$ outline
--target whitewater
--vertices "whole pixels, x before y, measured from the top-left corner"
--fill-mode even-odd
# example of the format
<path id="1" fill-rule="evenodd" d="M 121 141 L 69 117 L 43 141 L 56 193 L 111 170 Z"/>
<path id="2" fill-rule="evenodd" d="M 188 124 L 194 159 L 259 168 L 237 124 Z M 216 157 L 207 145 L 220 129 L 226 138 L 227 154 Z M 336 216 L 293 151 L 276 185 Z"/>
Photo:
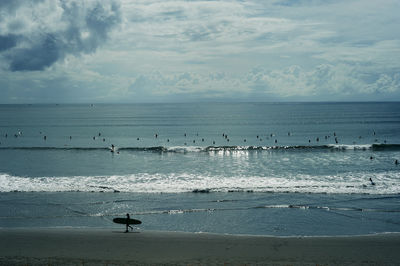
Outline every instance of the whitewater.
<path id="1" fill-rule="evenodd" d="M 399 231 L 400 167 L 396 162 L 400 157 L 400 105 L 396 103 L 200 103 L 196 104 L 78 105 L 0 105 L 0 227 L 16 227 L 25 226 L 112 227 L 112 217 L 130 213 L 143 221 L 143 229 L 228 233 L 286 235 L 334 235 Z"/>

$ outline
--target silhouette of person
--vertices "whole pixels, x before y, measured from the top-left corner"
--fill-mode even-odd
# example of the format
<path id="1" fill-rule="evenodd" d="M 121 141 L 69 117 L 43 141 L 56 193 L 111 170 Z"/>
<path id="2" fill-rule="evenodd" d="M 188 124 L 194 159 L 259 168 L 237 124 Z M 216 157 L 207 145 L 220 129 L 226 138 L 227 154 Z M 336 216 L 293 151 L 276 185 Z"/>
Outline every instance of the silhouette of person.
<path id="1" fill-rule="evenodd" d="M 127 213 L 126 229 L 125 233 L 128 233 L 128 228 L 131 228 L 133 231 L 133 229 L 129 224 L 130 215 Z"/>
<path id="2" fill-rule="evenodd" d="M 370 184 L 374 186 L 376 184 L 371 180 L 373 179 L 371 178 L 368 180 L 372 183 Z"/>

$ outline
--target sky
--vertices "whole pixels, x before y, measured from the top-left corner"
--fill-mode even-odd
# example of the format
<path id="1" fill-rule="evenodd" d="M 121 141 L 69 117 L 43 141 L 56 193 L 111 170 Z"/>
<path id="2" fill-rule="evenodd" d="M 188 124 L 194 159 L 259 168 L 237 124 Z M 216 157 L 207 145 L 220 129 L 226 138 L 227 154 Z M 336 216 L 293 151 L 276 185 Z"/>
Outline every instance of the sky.
<path id="1" fill-rule="evenodd" d="M 305 101 L 400 101 L 400 0 L 244 0 L 199 1 L 159 0 L 0 0 L 0 103 L 112 103 L 226 101 L 264 101 L 268 102 Z"/>

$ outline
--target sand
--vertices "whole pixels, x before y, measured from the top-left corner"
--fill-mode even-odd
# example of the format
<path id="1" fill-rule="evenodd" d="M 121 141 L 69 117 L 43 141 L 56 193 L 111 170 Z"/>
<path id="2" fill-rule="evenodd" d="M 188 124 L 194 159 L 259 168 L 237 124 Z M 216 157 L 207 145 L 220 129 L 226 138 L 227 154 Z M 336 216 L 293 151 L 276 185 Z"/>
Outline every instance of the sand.
<path id="1" fill-rule="evenodd" d="M 365 236 L 337 237 L 281 237 L 222 235 L 216 234 L 147 231 L 124 233 L 114 229 L 55 229 L 48 228 L 44 229 L 0 229 L 0 265 L 152 265 L 156 264 L 171 265 L 339 265 L 400 265 L 400 234 L 384 234 Z"/>

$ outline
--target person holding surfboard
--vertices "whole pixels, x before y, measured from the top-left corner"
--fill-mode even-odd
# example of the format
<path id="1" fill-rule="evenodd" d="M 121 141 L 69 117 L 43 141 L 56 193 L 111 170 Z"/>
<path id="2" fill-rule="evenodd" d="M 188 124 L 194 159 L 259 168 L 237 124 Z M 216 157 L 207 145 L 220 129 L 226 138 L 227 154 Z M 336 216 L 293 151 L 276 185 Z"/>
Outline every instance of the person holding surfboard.
<path id="1" fill-rule="evenodd" d="M 114 217 L 113 222 L 119 224 L 124 224 L 126 226 L 126 230 L 125 233 L 127 233 L 130 231 L 128 230 L 130 227 L 132 231 L 133 229 L 133 227 L 129 225 L 138 225 L 142 223 L 140 220 L 135 219 L 131 219 L 129 213 L 127 213 L 126 216 L 128 218 L 115 218 Z"/>
<path id="2" fill-rule="evenodd" d="M 132 231 L 133 229 L 134 228 L 129 225 L 130 217 L 129 213 L 127 213 L 126 225 L 126 229 L 125 233 L 128 233 L 128 228 L 131 228 Z"/>

